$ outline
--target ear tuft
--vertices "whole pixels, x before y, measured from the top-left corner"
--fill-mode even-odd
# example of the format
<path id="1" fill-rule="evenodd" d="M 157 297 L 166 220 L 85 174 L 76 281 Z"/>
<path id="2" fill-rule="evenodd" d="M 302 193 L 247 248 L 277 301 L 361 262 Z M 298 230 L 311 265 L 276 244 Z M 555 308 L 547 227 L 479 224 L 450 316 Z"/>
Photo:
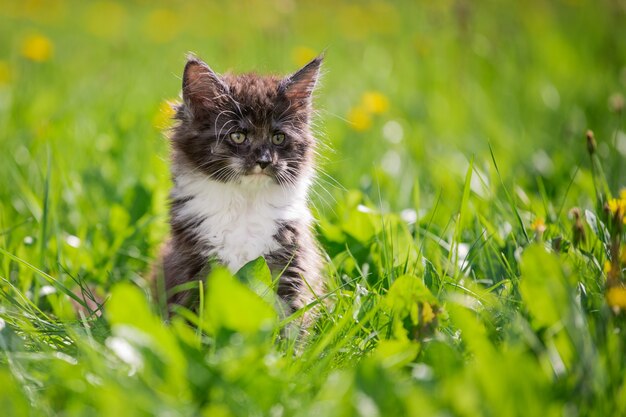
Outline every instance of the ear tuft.
<path id="1" fill-rule="evenodd" d="M 310 104 L 312 94 L 318 81 L 321 64 L 324 58 L 324 54 L 321 54 L 303 67 L 295 73 L 283 80 L 283 90 L 286 97 L 291 101 L 306 104 Z"/>
<path id="2" fill-rule="evenodd" d="M 205 63 L 194 55 L 189 53 L 183 74 L 182 91 L 183 99 L 187 107 L 195 114 L 208 110 L 216 104 L 216 100 L 227 92 L 227 87 L 216 73 Z"/>

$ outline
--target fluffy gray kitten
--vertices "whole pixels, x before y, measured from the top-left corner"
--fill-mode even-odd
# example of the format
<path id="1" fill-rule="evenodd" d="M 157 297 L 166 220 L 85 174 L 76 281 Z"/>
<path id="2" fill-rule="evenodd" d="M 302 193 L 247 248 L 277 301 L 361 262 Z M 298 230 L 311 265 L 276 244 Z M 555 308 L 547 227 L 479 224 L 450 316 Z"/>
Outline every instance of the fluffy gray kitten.
<path id="1" fill-rule="evenodd" d="M 190 57 L 185 67 L 182 88 L 183 102 L 176 109 L 177 124 L 171 135 L 171 171 L 174 184 L 170 196 L 170 216 L 171 234 L 163 249 L 155 276 L 157 287 L 166 290 L 168 306 L 178 304 L 193 308 L 196 296 L 190 291 L 175 292 L 177 285 L 206 278 L 213 260 L 235 272 L 248 262 L 263 255 L 275 277 L 279 275 L 278 294 L 291 311 L 301 308 L 314 300 L 323 290 L 323 280 L 320 271 L 320 256 L 311 229 L 312 217 L 308 208 L 308 191 L 315 171 L 314 152 L 316 141 L 311 132 L 312 94 L 318 78 L 322 58 L 318 57 L 293 74 L 285 77 L 263 76 L 251 73 L 218 75 L 199 59 Z"/>

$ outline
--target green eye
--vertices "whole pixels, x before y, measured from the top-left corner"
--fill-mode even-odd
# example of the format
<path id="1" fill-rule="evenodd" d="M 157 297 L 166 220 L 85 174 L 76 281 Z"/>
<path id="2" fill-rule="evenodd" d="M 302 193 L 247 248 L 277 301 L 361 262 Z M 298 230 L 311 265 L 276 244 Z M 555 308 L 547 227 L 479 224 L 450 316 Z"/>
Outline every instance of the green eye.
<path id="1" fill-rule="evenodd" d="M 230 134 L 230 138 L 234 143 L 239 144 L 243 143 L 245 141 L 246 137 L 245 133 L 241 132 L 235 132 Z"/>
<path id="2" fill-rule="evenodd" d="M 277 133 L 272 136 L 272 143 L 276 145 L 280 145 L 284 143 L 285 139 L 285 135 L 282 133 Z"/>

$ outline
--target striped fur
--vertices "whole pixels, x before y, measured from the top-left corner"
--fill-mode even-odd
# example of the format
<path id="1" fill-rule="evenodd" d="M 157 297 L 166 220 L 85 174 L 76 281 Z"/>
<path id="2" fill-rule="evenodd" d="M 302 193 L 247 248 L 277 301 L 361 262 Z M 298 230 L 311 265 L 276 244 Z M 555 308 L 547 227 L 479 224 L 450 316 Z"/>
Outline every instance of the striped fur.
<path id="1" fill-rule="evenodd" d="M 312 218 L 308 206 L 308 191 L 314 172 L 314 149 L 316 144 L 309 127 L 312 112 L 311 95 L 317 79 L 321 58 L 317 58 L 295 74 L 284 78 L 251 74 L 218 76 L 199 59 L 189 58 L 183 78 L 183 102 L 177 108 L 176 117 L 178 122 L 171 135 L 171 171 L 174 185 L 170 194 L 170 216 L 171 234 L 163 249 L 155 274 L 155 279 L 163 278 L 163 288 L 170 293 L 167 303 L 194 307 L 194 296 L 186 291 L 172 294 L 175 286 L 207 277 L 211 260 L 221 263 L 234 272 L 250 261 L 263 255 L 274 275 L 280 274 L 278 294 L 292 310 L 302 308 L 323 291 L 320 256 L 311 229 Z M 241 144 L 235 143 L 230 135 L 234 132 L 242 132 L 247 140 Z M 272 138 L 276 134 L 284 135 L 284 143 L 276 144 Z M 268 166 L 262 167 L 261 158 L 265 158 Z"/>

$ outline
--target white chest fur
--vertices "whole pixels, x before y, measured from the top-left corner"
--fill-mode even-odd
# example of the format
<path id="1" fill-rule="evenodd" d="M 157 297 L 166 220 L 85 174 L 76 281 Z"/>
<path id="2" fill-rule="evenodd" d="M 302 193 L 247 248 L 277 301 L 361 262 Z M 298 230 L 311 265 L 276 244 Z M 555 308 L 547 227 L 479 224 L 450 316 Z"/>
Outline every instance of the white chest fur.
<path id="1" fill-rule="evenodd" d="M 173 199 L 190 198 L 176 214 L 178 220 L 202 220 L 194 232 L 202 243 L 202 250 L 206 256 L 215 256 L 234 273 L 249 261 L 280 248 L 274 237 L 281 222 L 290 220 L 309 221 L 310 215 L 306 202 L 307 182 L 303 182 L 298 187 L 282 188 L 268 177 L 262 176 L 244 177 L 240 183 L 223 183 L 211 180 L 200 174 L 186 173 L 177 176 L 172 194 Z"/>

